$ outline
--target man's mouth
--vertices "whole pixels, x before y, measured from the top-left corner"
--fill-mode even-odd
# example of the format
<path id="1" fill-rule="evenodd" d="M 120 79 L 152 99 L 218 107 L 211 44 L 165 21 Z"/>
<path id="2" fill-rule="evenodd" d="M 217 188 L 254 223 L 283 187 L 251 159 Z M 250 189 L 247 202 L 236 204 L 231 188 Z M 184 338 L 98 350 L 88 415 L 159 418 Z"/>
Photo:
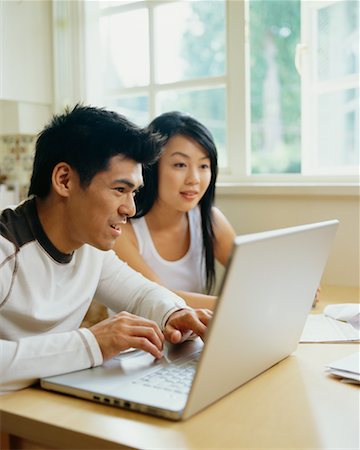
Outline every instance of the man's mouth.
<path id="1" fill-rule="evenodd" d="M 116 230 L 119 231 L 121 230 L 121 225 L 126 224 L 127 220 L 127 216 L 125 215 L 121 217 L 121 219 L 114 223 L 110 224 L 111 227 Z"/>
<path id="2" fill-rule="evenodd" d="M 114 238 L 117 238 L 121 233 L 122 232 L 121 227 L 121 223 L 112 223 L 114 224 L 110 224 L 110 227 L 113 231 L 111 233 Z"/>

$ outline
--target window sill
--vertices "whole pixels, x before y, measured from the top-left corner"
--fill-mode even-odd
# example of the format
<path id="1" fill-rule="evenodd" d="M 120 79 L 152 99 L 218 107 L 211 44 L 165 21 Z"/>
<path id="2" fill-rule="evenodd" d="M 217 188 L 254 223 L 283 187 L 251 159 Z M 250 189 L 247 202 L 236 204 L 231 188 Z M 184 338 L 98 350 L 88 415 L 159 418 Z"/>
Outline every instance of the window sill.
<path id="1" fill-rule="evenodd" d="M 230 182 L 218 182 L 216 189 L 216 196 L 233 195 L 257 195 L 262 196 L 266 195 L 273 196 L 313 196 L 360 197 L 360 188 L 359 184 L 353 183 L 297 183 L 253 182 L 240 183 Z"/>

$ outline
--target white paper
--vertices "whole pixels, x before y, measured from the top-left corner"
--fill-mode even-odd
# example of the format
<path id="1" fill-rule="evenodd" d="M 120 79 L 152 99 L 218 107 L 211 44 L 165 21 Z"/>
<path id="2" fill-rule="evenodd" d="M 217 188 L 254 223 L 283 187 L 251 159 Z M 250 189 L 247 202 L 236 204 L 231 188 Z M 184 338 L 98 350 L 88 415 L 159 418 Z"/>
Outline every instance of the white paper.
<path id="1" fill-rule="evenodd" d="M 360 383 L 360 375 L 359 375 L 352 373 L 338 370 L 330 369 L 329 372 L 334 375 L 339 377 L 348 379 L 356 381 Z"/>
<path id="2" fill-rule="evenodd" d="M 321 342 L 343 342 L 360 341 L 360 331 L 354 328 L 351 324 L 330 318 L 322 314 L 310 314 L 307 319 L 303 332 L 300 339 L 300 343 Z"/>
<path id="3" fill-rule="evenodd" d="M 350 355 L 339 360 L 333 362 L 327 365 L 330 369 L 334 369 L 353 373 L 360 375 L 360 351 L 359 351 Z"/>
<path id="4" fill-rule="evenodd" d="M 330 371 L 334 375 L 341 377 L 347 380 L 352 380 L 360 382 L 360 350 L 346 357 L 331 363 L 326 366 Z"/>
<path id="5" fill-rule="evenodd" d="M 360 315 L 360 303 L 343 303 L 337 304 L 327 305 L 324 309 L 324 315 L 339 320 L 343 321 L 348 322 L 356 316 Z"/>

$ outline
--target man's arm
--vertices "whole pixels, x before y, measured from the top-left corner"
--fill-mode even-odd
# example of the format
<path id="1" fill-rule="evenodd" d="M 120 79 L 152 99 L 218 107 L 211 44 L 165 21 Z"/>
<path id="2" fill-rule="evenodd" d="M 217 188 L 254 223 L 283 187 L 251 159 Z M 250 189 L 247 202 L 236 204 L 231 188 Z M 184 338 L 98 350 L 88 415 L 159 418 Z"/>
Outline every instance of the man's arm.
<path id="1" fill-rule="evenodd" d="M 87 368 L 101 364 L 103 360 L 98 344 L 93 334 L 88 329 L 82 329 L 69 332 L 49 334 L 43 334 L 19 339 L 18 341 L 0 340 L 0 391 L 11 391 L 27 387 L 35 382 L 41 377 L 70 372 Z"/>
<path id="2" fill-rule="evenodd" d="M 168 290 L 150 282 L 125 265 L 115 256 L 108 261 L 112 269 L 104 271 L 96 296 L 98 300 L 102 298 L 105 305 L 122 312 L 110 323 L 103 323 L 94 330 L 84 329 L 69 331 L 59 331 L 55 333 L 44 332 L 43 324 L 39 322 L 39 333 L 35 335 L 37 329 L 33 328 L 34 336 L 21 337 L 15 340 L 9 336 L 0 341 L 0 390 L 9 391 L 26 387 L 32 384 L 39 378 L 83 369 L 98 365 L 103 362 L 103 357 L 108 358 L 129 347 L 141 348 L 148 351 L 156 357 L 160 357 L 162 345 L 164 338 L 162 333 L 169 318 L 174 312 L 182 309 L 186 306 L 184 301 Z"/>
<path id="3" fill-rule="evenodd" d="M 177 310 L 187 308 L 185 301 L 174 293 L 154 282 L 152 282 L 120 260 L 113 251 L 108 251 L 105 256 L 101 275 L 97 291 L 94 296 L 98 302 L 108 307 L 115 312 L 127 311 L 129 313 L 149 319 L 157 323 L 160 329 L 163 329 L 167 320 L 171 314 Z"/>
<path id="4" fill-rule="evenodd" d="M 94 325 L 90 329 L 96 338 L 101 350 L 104 360 L 109 359 L 116 355 L 120 352 L 132 347 L 146 351 L 153 355 L 156 358 L 160 358 L 164 355 L 162 354 L 163 344 L 165 339 L 172 343 L 177 344 L 183 342 L 193 335 L 197 335 L 204 339 L 208 324 L 212 316 L 212 312 L 209 310 L 197 309 L 199 310 L 181 309 L 172 313 L 166 323 L 163 333 L 156 323 L 147 319 L 124 312 L 120 313 Z"/>
<path id="5" fill-rule="evenodd" d="M 140 348 L 150 353 L 157 358 L 162 357 L 162 348 L 164 339 L 177 343 L 184 341 L 191 335 L 196 334 L 203 338 L 212 313 L 208 310 L 194 310 L 188 307 L 182 299 L 169 290 L 147 279 L 119 260 L 113 252 L 109 252 L 105 263 L 101 281 L 96 294 L 97 300 L 114 310 L 120 313 L 90 328 L 98 340 L 103 356 L 107 359 L 130 347 Z"/>

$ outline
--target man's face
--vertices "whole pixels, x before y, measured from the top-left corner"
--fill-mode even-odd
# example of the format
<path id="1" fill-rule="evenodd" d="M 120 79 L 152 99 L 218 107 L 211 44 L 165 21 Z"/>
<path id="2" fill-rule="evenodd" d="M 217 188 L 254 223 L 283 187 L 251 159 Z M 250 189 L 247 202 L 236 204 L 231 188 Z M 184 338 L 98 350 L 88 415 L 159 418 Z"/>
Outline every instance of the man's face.
<path id="1" fill-rule="evenodd" d="M 68 236 L 63 238 L 68 239 L 67 243 L 73 251 L 86 243 L 102 250 L 108 250 L 112 248 L 116 239 L 121 233 L 121 226 L 127 219 L 135 214 L 134 196 L 136 191 L 143 183 L 141 164 L 122 156 L 116 156 L 110 159 L 108 169 L 95 175 L 89 186 L 84 189 L 80 185 L 78 177 L 73 184 L 67 206 L 67 224 Z"/>

